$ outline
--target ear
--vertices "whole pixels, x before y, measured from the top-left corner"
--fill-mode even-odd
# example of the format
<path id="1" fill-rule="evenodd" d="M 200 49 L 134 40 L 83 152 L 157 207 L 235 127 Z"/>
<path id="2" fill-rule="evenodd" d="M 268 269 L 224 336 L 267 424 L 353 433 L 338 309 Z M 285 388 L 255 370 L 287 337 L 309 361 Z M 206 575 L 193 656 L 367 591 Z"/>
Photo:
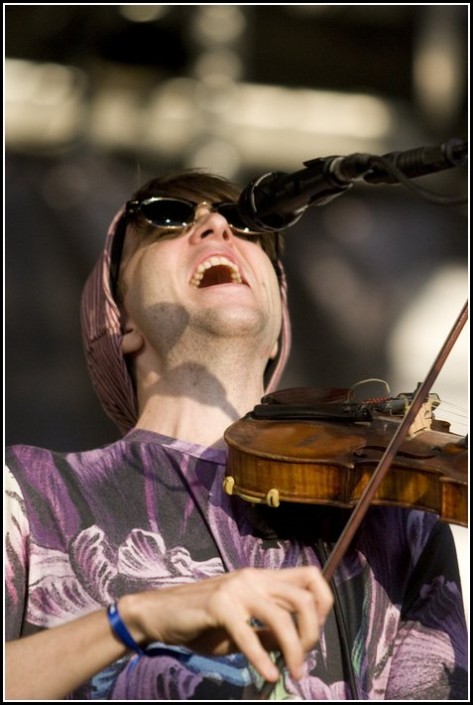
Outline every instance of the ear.
<path id="1" fill-rule="evenodd" d="M 279 344 L 278 339 L 275 343 L 269 358 L 270 360 L 274 360 L 277 356 L 279 349 Z"/>
<path id="2" fill-rule="evenodd" d="M 124 355 L 138 352 L 144 346 L 144 338 L 139 329 L 132 321 L 128 321 L 122 338 L 121 345 L 122 351 Z"/>

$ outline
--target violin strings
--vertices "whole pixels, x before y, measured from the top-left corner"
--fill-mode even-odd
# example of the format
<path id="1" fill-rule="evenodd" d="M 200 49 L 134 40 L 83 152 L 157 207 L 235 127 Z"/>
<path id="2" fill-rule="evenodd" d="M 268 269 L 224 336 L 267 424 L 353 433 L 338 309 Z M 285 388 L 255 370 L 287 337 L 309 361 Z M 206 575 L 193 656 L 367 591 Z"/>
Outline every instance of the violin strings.
<path id="1" fill-rule="evenodd" d="M 458 404 L 442 399 L 439 408 L 439 412 L 435 414 L 436 418 L 454 423 L 459 427 L 456 431 L 458 434 L 460 428 L 466 432 L 468 429 L 468 410 L 464 407 Z"/>
<path id="2" fill-rule="evenodd" d="M 462 406 L 446 400 L 442 400 L 439 408 L 442 409 L 445 407 L 449 412 L 463 418 L 468 418 L 467 409 Z"/>

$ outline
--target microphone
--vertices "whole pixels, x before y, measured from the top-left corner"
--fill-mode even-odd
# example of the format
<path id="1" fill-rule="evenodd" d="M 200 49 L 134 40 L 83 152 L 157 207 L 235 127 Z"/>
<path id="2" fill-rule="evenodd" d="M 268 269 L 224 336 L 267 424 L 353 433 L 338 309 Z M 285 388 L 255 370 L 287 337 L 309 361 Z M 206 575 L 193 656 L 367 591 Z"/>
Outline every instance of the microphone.
<path id="1" fill-rule="evenodd" d="M 454 138 L 439 146 L 433 147 L 422 147 L 400 152 L 392 152 L 381 156 L 359 153 L 346 156 L 333 156 L 314 159 L 304 162 L 305 168 L 291 174 L 280 172 L 268 172 L 250 182 L 241 193 L 238 204 L 241 217 L 247 226 L 254 230 L 278 231 L 293 225 L 298 221 L 308 207 L 325 205 L 352 187 L 356 181 L 361 179 L 370 184 L 386 183 L 391 184 L 402 182 L 407 178 L 414 178 L 464 164 L 467 158 L 467 143 Z"/>

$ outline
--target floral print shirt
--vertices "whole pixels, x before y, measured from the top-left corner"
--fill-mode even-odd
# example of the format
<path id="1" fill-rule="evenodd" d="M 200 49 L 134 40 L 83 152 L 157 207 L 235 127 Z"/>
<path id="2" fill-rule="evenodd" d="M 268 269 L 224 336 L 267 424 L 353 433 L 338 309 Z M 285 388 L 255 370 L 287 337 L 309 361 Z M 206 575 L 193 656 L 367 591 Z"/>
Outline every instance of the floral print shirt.
<path id="1" fill-rule="evenodd" d="M 206 448 L 135 429 L 119 441 L 99 449 L 74 453 L 58 453 L 30 446 L 12 446 L 6 450 L 7 469 L 5 515 L 6 640 L 14 639 L 63 623 L 102 608 L 126 593 L 185 584 L 245 566 L 274 568 L 323 563 L 335 541 L 341 517 L 337 511 L 313 506 L 280 516 L 279 509 L 262 510 L 223 491 L 226 451 Z M 307 656 L 305 677 L 295 683 L 284 670 L 269 698 L 318 700 L 467 699 L 467 636 L 454 543 L 449 526 L 430 513 L 390 507 L 371 507 L 334 576 L 335 604 L 316 647 Z M 147 656 L 130 655 L 120 659 L 69 695 L 69 699 L 166 700 L 254 700 L 262 684 L 242 654 L 213 658 L 157 643 Z"/>

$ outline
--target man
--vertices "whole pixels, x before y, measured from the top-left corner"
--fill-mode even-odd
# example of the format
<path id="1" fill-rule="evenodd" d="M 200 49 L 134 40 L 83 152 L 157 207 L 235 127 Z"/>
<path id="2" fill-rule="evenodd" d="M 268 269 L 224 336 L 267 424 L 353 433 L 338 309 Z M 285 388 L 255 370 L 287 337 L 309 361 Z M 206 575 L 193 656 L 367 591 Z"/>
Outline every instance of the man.
<path id="1" fill-rule="evenodd" d="M 152 181 L 139 190 L 111 225 L 104 250 L 83 292 L 82 318 L 86 356 L 93 383 L 105 409 L 123 431 L 124 439 L 104 448 L 82 453 L 59 454 L 19 445 L 8 450 L 7 557 L 7 683 L 9 697 L 99 699 L 254 699 L 265 681 L 276 684 L 272 696 L 308 699 L 453 699 L 466 697 L 466 632 L 454 547 L 448 527 L 426 513 L 372 507 L 334 579 L 335 603 L 320 570 L 341 523 L 340 512 L 311 507 L 310 527 L 299 534 L 296 524 L 285 525 L 262 510 L 223 491 L 226 456 L 223 432 L 277 385 L 289 351 L 289 331 L 285 287 L 277 236 L 248 232 L 235 207 L 239 190 L 224 180 L 202 172 L 188 172 Z M 280 675 L 268 652 L 282 651 L 286 667 Z"/>

